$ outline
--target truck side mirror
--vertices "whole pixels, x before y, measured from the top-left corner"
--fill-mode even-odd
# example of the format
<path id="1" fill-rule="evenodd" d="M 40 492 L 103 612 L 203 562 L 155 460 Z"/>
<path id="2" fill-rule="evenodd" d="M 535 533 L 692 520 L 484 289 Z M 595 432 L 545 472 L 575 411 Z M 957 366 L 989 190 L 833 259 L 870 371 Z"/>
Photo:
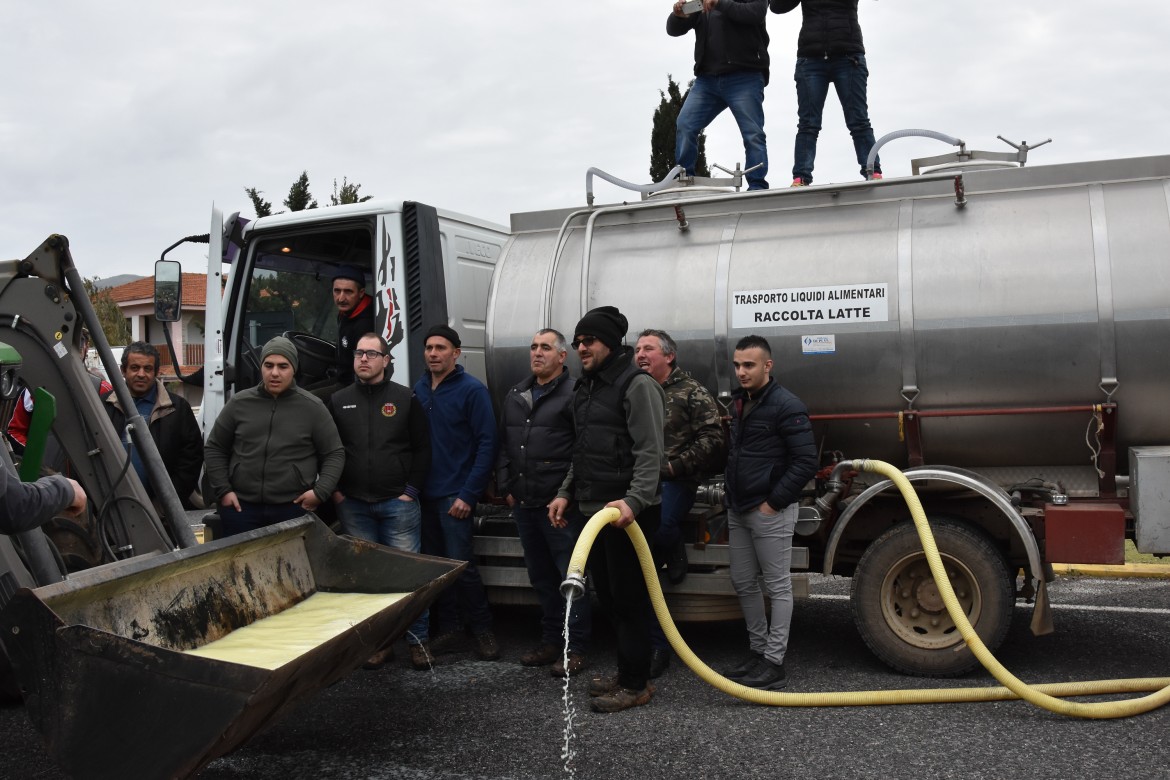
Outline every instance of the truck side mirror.
<path id="1" fill-rule="evenodd" d="M 180 320 L 181 308 L 181 264 L 176 261 L 159 260 L 155 262 L 154 289 L 155 319 L 160 322 L 174 322 Z"/>

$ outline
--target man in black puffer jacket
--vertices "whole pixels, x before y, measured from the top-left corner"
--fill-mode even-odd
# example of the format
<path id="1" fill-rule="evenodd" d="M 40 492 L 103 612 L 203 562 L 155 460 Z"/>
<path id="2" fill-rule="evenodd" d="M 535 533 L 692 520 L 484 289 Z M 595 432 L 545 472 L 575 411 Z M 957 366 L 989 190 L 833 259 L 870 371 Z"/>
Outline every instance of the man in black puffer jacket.
<path id="1" fill-rule="evenodd" d="M 793 537 L 801 492 L 817 470 L 816 447 L 807 411 L 801 400 L 770 377 L 773 364 L 769 343 L 761 336 L 746 336 L 736 344 L 733 362 L 740 388 L 733 394 L 730 448 L 725 476 L 729 534 L 730 573 L 747 625 L 752 653 L 747 660 L 724 675 L 746 686 L 775 691 L 787 685 L 784 664 L 793 604 L 790 569 Z M 770 626 L 758 580 L 761 574 L 771 602 Z"/>
<path id="2" fill-rule="evenodd" d="M 521 656 L 523 666 L 551 665 L 553 677 L 565 676 L 561 637 L 565 622 L 566 603 L 558 588 L 566 575 L 570 558 L 586 519 L 577 513 L 571 514 L 567 523 L 559 527 L 550 522 L 547 511 L 569 469 L 575 436 L 572 410 L 573 380 L 565 366 L 568 346 L 561 332 L 547 328 L 536 333 L 530 346 L 530 375 L 512 388 L 501 404 L 501 445 L 497 460 L 497 488 L 510 505 L 523 548 L 526 568 L 542 610 L 540 645 Z M 569 637 L 568 673 L 573 676 L 585 667 L 591 628 L 591 618 L 589 598 L 573 599 L 568 625 Z"/>
<path id="3" fill-rule="evenodd" d="M 793 186 L 812 184 L 818 136 L 822 125 L 823 110 L 830 84 L 835 88 L 851 135 L 862 177 L 867 176 L 866 161 L 876 141 L 868 116 L 867 93 L 868 72 L 862 34 L 857 15 L 859 0 L 769 0 L 771 12 L 782 14 L 801 6 L 803 22 L 799 35 L 795 78 L 798 103 L 798 128 L 794 149 Z M 880 160 L 875 159 L 873 178 L 881 178 Z"/>

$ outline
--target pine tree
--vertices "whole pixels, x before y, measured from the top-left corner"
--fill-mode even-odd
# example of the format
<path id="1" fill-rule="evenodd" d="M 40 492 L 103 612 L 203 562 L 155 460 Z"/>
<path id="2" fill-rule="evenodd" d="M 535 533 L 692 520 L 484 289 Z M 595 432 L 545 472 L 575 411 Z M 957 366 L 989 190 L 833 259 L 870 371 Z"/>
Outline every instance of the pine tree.
<path id="1" fill-rule="evenodd" d="M 364 202 L 370 200 L 373 196 L 359 196 L 361 185 L 356 183 L 349 183 L 347 177 L 343 177 L 342 183 L 339 189 L 336 179 L 333 180 L 333 192 L 331 196 L 331 205 L 338 205 Z"/>
<path id="2" fill-rule="evenodd" d="M 650 175 L 652 181 L 657 182 L 662 180 L 676 164 L 675 154 L 676 140 L 676 121 L 685 99 L 685 95 L 681 94 L 679 85 L 668 73 L 668 87 L 666 93 L 660 92 L 660 102 L 653 115 L 651 142 Z M 710 175 L 705 153 L 705 131 L 698 134 L 698 153 L 694 175 L 706 177 Z M 693 79 L 688 85 L 688 93 L 693 83 Z"/>
<path id="3" fill-rule="evenodd" d="M 263 200 L 262 196 L 262 192 L 255 188 L 245 188 L 246 193 L 252 201 L 256 217 L 259 218 L 272 215 L 272 205 L 270 201 Z"/>
<path id="4" fill-rule="evenodd" d="M 307 171 L 303 171 L 299 178 L 291 185 L 288 196 L 283 202 L 288 209 L 294 212 L 307 209 L 314 209 L 318 207 L 317 203 L 312 197 L 309 187 Z"/>

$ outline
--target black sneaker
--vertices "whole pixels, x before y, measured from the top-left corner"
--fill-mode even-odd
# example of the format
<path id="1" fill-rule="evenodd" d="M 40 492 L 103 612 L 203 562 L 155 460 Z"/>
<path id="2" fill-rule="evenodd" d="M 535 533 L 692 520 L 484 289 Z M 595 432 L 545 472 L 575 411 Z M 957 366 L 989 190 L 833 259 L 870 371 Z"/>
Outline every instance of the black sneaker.
<path id="1" fill-rule="evenodd" d="M 745 660 L 736 666 L 724 672 L 722 676 L 729 680 L 738 682 L 745 676 L 752 672 L 758 663 L 764 660 L 763 655 L 752 652 Z"/>
<path id="2" fill-rule="evenodd" d="M 777 665 L 765 659 L 759 661 L 753 670 L 745 676 L 736 681 L 745 686 L 768 691 L 775 691 L 785 688 L 787 684 L 786 674 L 783 663 Z"/>
<path id="3" fill-rule="evenodd" d="M 682 582 L 687 576 L 688 563 L 685 543 L 680 538 L 671 551 L 667 561 L 667 576 L 670 583 L 676 585 Z"/>
<path id="4" fill-rule="evenodd" d="M 649 675 L 650 678 L 657 678 L 661 676 L 669 666 L 671 653 L 668 648 L 652 648 Z"/>

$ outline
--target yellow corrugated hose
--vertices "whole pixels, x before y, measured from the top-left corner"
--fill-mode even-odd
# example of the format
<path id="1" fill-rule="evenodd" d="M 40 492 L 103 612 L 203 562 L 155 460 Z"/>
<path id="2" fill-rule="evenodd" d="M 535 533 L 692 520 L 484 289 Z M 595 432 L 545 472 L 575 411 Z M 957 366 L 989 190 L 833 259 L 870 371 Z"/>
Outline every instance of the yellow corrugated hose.
<path id="1" fill-rule="evenodd" d="M 686 645 L 669 615 L 649 546 L 636 521 L 625 528 L 636 550 L 655 612 L 672 649 L 699 677 L 721 691 L 750 702 L 774 706 L 857 706 L 968 702 L 1022 699 L 1055 713 L 1082 718 L 1111 719 L 1146 713 L 1170 702 L 1170 678 L 1139 678 L 1030 685 L 1020 680 L 998 662 L 977 635 L 958 602 L 946 573 L 923 509 L 910 482 L 895 466 L 876 460 L 854 460 L 854 470 L 874 472 L 891 479 L 901 492 L 910 510 L 934 579 L 944 599 L 947 611 L 971 651 L 1003 687 L 989 687 L 849 692 L 795 693 L 762 691 L 728 680 L 703 663 Z M 583 593 L 583 575 L 589 551 L 600 529 L 618 519 L 618 510 L 609 507 L 596 513 L 585 527 L 575 547 L 562 592 Z M 1061 697 L 1143 692 L 1150 695 L 1132 699 L 1089 703 L 1064 701 Z"/>

